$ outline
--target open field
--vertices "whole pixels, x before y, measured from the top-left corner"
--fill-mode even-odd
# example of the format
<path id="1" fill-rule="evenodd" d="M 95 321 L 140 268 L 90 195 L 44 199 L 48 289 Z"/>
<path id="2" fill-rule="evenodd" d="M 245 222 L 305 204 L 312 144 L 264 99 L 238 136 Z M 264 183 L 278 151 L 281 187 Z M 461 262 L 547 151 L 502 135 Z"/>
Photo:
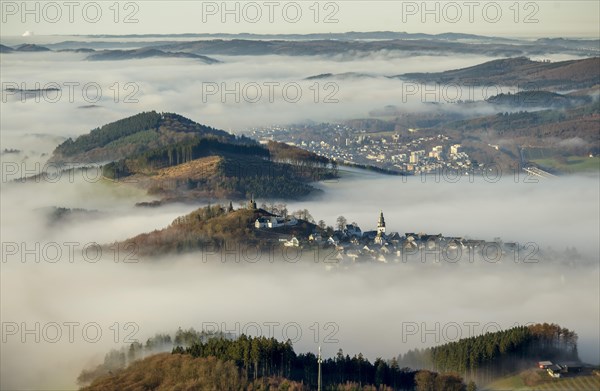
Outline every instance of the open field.
<path id="1" fill-rule="evenodd" d="M 564 159 L 551 157 L 531 160 L 542 168 L 560 171 L 563 173 L 575 173 L 587 171 L 595 171 L 600 170 L 600 157 L 591 157 L 570 156 Z"/>
<path id="2" fill-rule="evenodd" d="M 560 150 L 555 148 L 534 148 L 527 148 L 523 151 L 525 159 L 534 163 L 541 167 L 543 169 L 547 169 L 553 171 L 558 171 L 562 173 L 575 173 L 587 171 L 596 171 L 600 170 L 600 156 L 591 157 L 578 155 L 563 156 Z"/>
<path id="3" fill-rule="evenodd" d="M 536 386 L 529 386 L 525 385 L 522 373 L 517 375 L 510 376 L 496 381 L 482 388 L 485 391 L 503 391 L 508 390 L 535 391 L 551 390 L 556 391 L 593 391 L 600 390 L 600 376 L 590 375 L 584 375 L 580 376 L 555 379 L 547 375 L 545 371 L 535 371 L 541 378 Z"/>

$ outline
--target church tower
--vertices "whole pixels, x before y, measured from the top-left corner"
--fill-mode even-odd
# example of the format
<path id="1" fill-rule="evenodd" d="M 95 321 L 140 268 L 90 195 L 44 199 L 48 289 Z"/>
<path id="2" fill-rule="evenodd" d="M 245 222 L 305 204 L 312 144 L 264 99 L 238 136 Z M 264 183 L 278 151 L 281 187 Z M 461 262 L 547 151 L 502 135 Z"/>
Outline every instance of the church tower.
<path id="1" fill-rule="evenodd" d="M 377 227 L 377 231 L 378 235 L 381 234 L 385 234 L 386 226 L 385 227 L 385 222 L 382 210 L 380 213 L 380 214 Z"/>
<path id="2" fill-rule="evenodd" d="M 253 195 L 253 193 L 249 202 L 248 201 L 247 209 L 254 210 L 258 209 L 257 208 L 257 205 Z"/>
<path id="3" fill-rule="evenodd" d="M 380 214 L 377 227 L 377 234 L 374 241 L 376 245 L 377 244 L 383 245 L 385 242 L 384 238 L 385 234 L 386 227 L 385 226 L 385 222 L 383 214 L 381 210 Z"/>

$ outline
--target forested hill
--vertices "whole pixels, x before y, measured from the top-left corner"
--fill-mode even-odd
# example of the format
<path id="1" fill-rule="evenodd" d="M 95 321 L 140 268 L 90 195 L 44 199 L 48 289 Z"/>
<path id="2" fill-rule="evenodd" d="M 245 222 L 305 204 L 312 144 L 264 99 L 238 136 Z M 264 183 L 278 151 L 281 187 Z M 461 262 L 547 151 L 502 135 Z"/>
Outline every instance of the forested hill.
<path id="1" fill-rule="evenodd" d="M 84 390 L 126 389 L 208 389 L 231 390 L 315 390 L 317 383 L 317 358 L 312 352 L 296 354 L 290 341 L 281 342 L 273 338 L 256 337 L 180 329 L 174 334 L 158 334 L 143 344 L 137 342 L 106 354 L 103 365 L 81 371 L 78 382 L 83 385 L 92 384 Z M 554 324 L 545 323 L 519 327 L 460 340 L 421 351 L 409 352 L 403 357 L 388 359 L 377 358 L 372 362 L 361 354 L 348 355 L 340 348 L 334 357 L 323 358 L 322 369 L 323 390 L 390 391 L 394 390 L 461 391 L 476 389 L 473 381 L 467 386 L 461 375 L 472 365 L 472 373 L 465 374 L 480 385 L 489 382 L 481 379 L 494 371 L 492 378 L 510 370 L 509 360 L 522 360 L 530 368 L 534 368 L 539 360 L 577 360 L 576 333 Z M 417 354 L 425 361 L 421 364 L 407 365 L 406 358 L 410 355 L 414 360 Z M 434 372 L 422 368 L 434 366 Z"/>
<path id="2" fill-rule="evenodd" d="M 64 162 L 89 163 L 100 163 L 127 158 L 154 149 L 198 138 L 212 138 L 222 142 L 237 143 L 250 143 L 249 139 L 236 140 L 235 136 L 224 131 L 202 125 L 180 115 L 172 113 L 159 113 L 152 111 L 142 113 L 110 123 L 92 130 L 87 134 L 80 136 L 73 140 L 69 138 L 55 149 L 52 160 Z"/>
<path id="3" fill-rule="evenodd" d="M 160 334 L 148 340 L 146 344 L 134 343 L 120 351 L 114 350 L 107 354 L 103 363 L 95 368 L 81 372 L 78 381 L 87 391 L 106 390 L 241 390 L 275 390 L 302 391 L 317 390 L 318 359 L 313 352 L 296 354 L 290 340 L 281 342 L 273 338 L 215 334 L 179 329 L 173 339 L 170 335 Z M 335 357 L 324 359 L 322 365 L 322 382 L 324 390 L 390 391 L 415 389 L 437 391 L 466 391 L 466 386 L 458 375 L 450 374 L 426 374 L 436 376 L 435 388 L 423 388 L 417 372 L 407 368 L 399 368 L 395 360 L 388 361 L 378 358 L 372 363 L 360 353 L 349 356 L 340 349 Z M 146 356 L 167 349 L 172 352 Z"/>
<path id="4" fill-rule="evenodd" d="M 69 139 L 56 148 L 51 160 L 58 163 L 102 164 L 104 176 L 114 180 L 129 178 L 129 183 L 134 183 L 166 201 L 186 201 L 200 198 L 247 199 L 252 196 L 286 199 L 298 199 L 317 190 L 308 184 L 315 181 L 337 177 L 337 165 L 328 159 L 295 147 L 273 142 L 265 146 L 245 136 L 238 136 L 200 124 L 177 114 L 151 111 L 142 113 L 105 125 L 75 139 Z"/>
<path id="5" fill-rule="evenodd" d="M 252 248 L 252 251 L 265 250 L 263 261 L 272 256 L 267 250 L 281 245 L 278 239 L 282 237 L 288 238 L 293 235 L 305 237 L 315 231 L 316 226 L 313 222 L 303 219 L 302 210 L 291 214 L 297 216 L 296 225 L 263 231 L 254 228 L 255 221 L 259 218 L 270 218 L 272 214 L 260 208 L 255 209 L 226 207 L 217 204 L 200 208 L 187 215 L 178 217 L 166 228 L 138 235 L 118 244 L 120 248 L 136 248 L 137 254 L 141 256 L 159 256 L 165 254 L 182 253 L 196 251 L 206 255 L 222 248 L 234 248 L 241 249 Z M 220 254 L 213 254 L 217 259 Z"/>
<path id="6" fill-rule="evenodd" d="M 469 338 L 463 339 L 427 349 L 409 351 L 400 358 L 400 365 L 416 368 L 425 368 L 443 372 L 450 371 L 459 373 L 480 383 L 486 383 L 499 377 L 531 367 L 536 361 L 551 360 L 579 361 L 577 349 L 577 333 L 555 324 L 544 323 L 527 326 L 521 326 L 502 331 L 495 332 Z"/>
<path id="7" fill-rule="evenodd" d="M 511 107 L 530 108 L 540 107 L 549 108 L 566 108 L 580 106 L 592 102 L 592 98 L 589 96 L 576 96 L 564 95 L 546 91 L 535 90 L 533 91 L 521 91 L 515 94 L 508 93 L 506 94 L 502 93 L 491 97 L 487 99 L 487 102 L 493 104 Z"/>

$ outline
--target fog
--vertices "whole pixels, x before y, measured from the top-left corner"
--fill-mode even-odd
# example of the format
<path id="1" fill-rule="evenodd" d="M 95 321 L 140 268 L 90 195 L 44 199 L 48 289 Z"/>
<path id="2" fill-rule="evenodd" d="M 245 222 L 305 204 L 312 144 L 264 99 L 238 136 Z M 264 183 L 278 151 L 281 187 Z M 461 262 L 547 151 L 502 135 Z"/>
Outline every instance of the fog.
<path id="1" fill-rule="evenodd" d="M 23 130 L 22 123 L 31 123 L 28 131 L 39 132 L 59 131 L 63 134 L 76 135 L 88 132 L 93 127 L 145 110 L 173 111 L 213 126 L 235 131 L 248 127 L 277 123 L 299 122 L 308 119 L 319 121 L 332 121 L 357 116 L 367 116 L 369 111 L 390 104 L 403 104 L 404 99 L 401 81 L 388 79 L 383 76 L 422 70 L 420 63 L 431 64 L 431 70 L 441 70 L 440 61 L 433 61 L 431 56 L 409 58 L 378 55 L 356 61 L 347 61 L 330 58 L 266 56 L 252 57 L 218 57 L 224 64 L 206 65 L 190 60 L 170 59 L 103 62 L 81 62 L 84 54 L 62 53 L 14 53 L 2 57 L 3 72 L 2 83 L 26 83 L 26 88 L 34 88 L 37 81 L 42 87 L 55 82 L 64 89 L 59 100 L 50 92 L 37 103 L 31 98 L 24 104 L 10 96 L 3 96 L 11 106 L 9 118 L 3 118 L 3 128 Z M 308 77 L 323 73 L 340 73 L 361 72 L 374 76 L 367 79 L 343 80 L 323 80 L 315 90 L 314 81 L 302 81 Z M 90 89 L 84 100 L 82 87 L 87 83 L 99 83 L 103 98 L 94 104 L 102 106 L 95 109 L 80 109 L 96 99 L 95 89 Z M 444 58 L 445 66 L 464 66 L 490 58 L 468 57 L 458 60 Z M 38 112 L 44 109 L 46 121 L 36 124 L 28 121 L 32 106 Z M 250 83 L 257 83 L 262 97 L 255 103 L 249 103 L 257 93 L 256 89 L 242 90 Z M 139 103 L 122 102 L 134 89 L 125 89 L 124 83 L 134 83 L 138 90 L 129 97 Z M 288 83 L 299 83 L 301 98 L 296 102 L 296 89 L 283 90 Z M 73 90 L 74 100 L 70 103 L 69 88 L 65 83 L 80 83 Z M 205 90 L 207 83 L 216 83 L 218 90 L 215 94 Z M 223 90 L 234 90 L 238 83 L 240 95 L 225 94 Z M 335 82 L 337 87 L 324 88 L 326 82 Z M 420 104 L 420 93 L 409 98 Z M 263 83 L 280 83 L 271 90 Z M 47 70 L 40 75 L 40 67 Z M 331 103 L 323 103 L 328 96 Z M 54 124 L 51 131 L 47 123 Z"/>
<path id="2" fill-rule="evenodd" d="M 183 59 L 101 62 L 82 62 L 83 53 L 13 53 L 1 56 L 2 83 L 26 83 L 25 88 L 37 88 L 34 83 L 99 83 L 103 93 L 98 103 L 83 99 L 78 86 L 72 103 L 63 87 L 63 97 L 21 101 L 3 92 L 0 140 L 2 147 L 20 149 L 20 153 L 2 154 L 1 221 L 2 244 L 1 315 L 3 321 L 0 382 L 1 389 L 73 389 L 80 370 L 100 363 L 108 349 L 122 347 L 129 337 L 144 342 L 156 333 L 216 324 L 225 331 L 251 331 L 256 322 L 266 337 L 273 321 L 276 339 L 292 338 L 296 352 L 315 351 L 319 343 L 328 358 L 343 347 L 345 353 L 390 358 L 415 347 L 431 346 L 457 337 L 443 325 L 478 323 L 474 328 L 462 327 L 462 337 L 533 322 L 555 322 L 580 334 L 579 353 L 586 362 L 599 363 L 599 180 L 598 175 L 561 177 L 532 183 L 521 173 L 502 173 L 501 178 L 463 177 L 451 184 L 452 178 L 384 176 L 357 170 L 343 170 L 341 179 L 316 185 L 324 191 L 318 199 L 288 203 L 289 211 L 307 208 L 315 219 L 333 226 L 339 214 L 359 224 L 363 230 L 375 229 L 379 210 L 384 212 L 389 232 L 422 232 L 491 240 L 498 237 L 507 242 L 535 243 L 540 252 L 539 263 L 407 263 L 340 265 L 318 262 L 220 261 L 212 258 L 206 263 L 201 253 L 132 262 L 127 254 L 104 250 L 101 259 L 95 260 L 96 243 L 105 244 L 168 226 L 174 219 L 202 205 L 176 204 L 154 209 L 135 208 L 135 203 L 153 199 L 130 185 L 85 177 L 79 172 L 60 175 L 60 180 L 20 183 L 11 180 L 36 172 L 35 162 L 43 164 L 57 144 L 66 138 L 84 134 L 98 126 L 145 110 L 172 111 L 204 124 L 237 132 L 249 127 L 305 121 L 333 121 L 367 116 L 370 111 L 394 104 L 408 110 L 427 110 L 419 95 L 403 98 L 403 82 L 384 77 L 409 72 L 440 71 L 488 61 L 488 57 L 401 56 L 396 53 L 379 53 L 351 61 L 343 57 L 217 57 L 224 63 L 210 66 Z M 203 83 L 301 83 L 303 99 L 291 104 L 279 95 L 273 102 L 222 101 L 220 95 L 202 96 Z M 326 80 L 319 80 L 320 97 L 315 104 L 311 82 L 301 80 L 320 73 L 361 73 L 369 76 L 330 80 L 338 83 L 337 103 L 324 103 Z M 48 218 L 50 207 L 79 208 L 94 212 L 88 216 L 54 223 Z M 567 247 L 576 249 L 580 256 L 561 259 L 543 257 L 553 250 L 563 253 Z M 127 82 L 136 83 L 138 103 L 124 103 Z M 418 324 L 420 333 L 407 335 L 402 328 Z M 85 325 L 94 325 L 89 333 L 81 333 Z M 55 324 L 61 325 L 60 337 L 56 335 Z M 461 109 L 456 105 L 448 104 L 447 110 Z M 284 326 L 295 326 L 285 335 Z M 96 342 L 95 327 L 102 333 Z"/>
<path id="3" fill-rule="evenodd" d="M 436 262 L 365 263 L 341 267 L 335 263 L 274 261 L 262 257 L 256 262 L 239 261 L 239 254 L 225 263 L 200 253 L 123 263 L 124 255 L 105 250 L 101 260 L 81 249 L 91 242 L 106 243 L 167 226 L 175 217 L 193 211 L 198 205 L 173 205 L 157 209 L 139 209 L 132 205 L 146 196 L 122 183 L 88 182 L 77 176 L 61 178 L 57 183 L 10 183 L 2 185 L 2 244 L 19 243 L 19 254 L 3 249 L 2 280 L 2 322 L 18 324 L 18 330 L 3 330 L 2 389 L 73 388 L 79 371 L 100 363 L 108 349 L 123 347 L 126 335 L 143 342 L 158 332 L 173 333 L 179 327 L 209 328 L 260 335 L 292 338 L 297 352 L 314 351 L 320 342 L 327 356 L 333 356 L 340 347 L 350 354 L 361 352 L 372 361 L 379 356 L 390 358 L 415 347 L 426 347 L 475 334 L 535 322 L 554 322 L 578 332 L 580 354 L 584 361 L 598 363 L 599 272 L 598 261 L 599 177 L 565 177 L 533 183 L 515 183 L 513 175 L 491 184 L 482 177 L 450 183 L 427 177 L 394 177 L 353 170 L 344 170 L 341 180 L 320 184 L 325 194 L 318 200 L 288 203 L 289 210 L 308 208 L 315 219 L 323 219 L 332 226 L 339 214 L 367 229 L 374 229 L 380 209 L 385 214 L 388 231 L 442 233 L 446 235 L 539 244 L 538 263 Z M 42 208 L 52 205 L 98 210 L 98 217 L 51 225 Z M 567 247 L 577 247 L 578 259 L 544 259 L 548 246 L 562 252 Z M 66 325 L 58 339 L 52 321 L 60 325 L 76 322 L 71 343 Z M 57 243 L 64 256 L 55 260 L 54 253 L 47 243 Z M 66 243 L 77 243 L 71 259 Z M 103 334 L 97 342 L 93 342 L 96 328 Z M 409 328 L 416 324 L 419 332 L 408 333 Z M 24 263 L 19 257 L 29 248 Z M 81 328 L 94 324 L 84 335 Z"/>
<path id="4" fill-rule="evenodd" d="M 327 56 L 296 57 L 282 56 L 216 56 L 223 64 L 208 65 L 188 59 L 155 59 L 120 61 L 84 61 L 86 54 L 62 52 L 40 53 L 12 53 L 3 55 L 1 80 L 3 89 L 2 144 L 6 147 L 23 149 L 20 139 L 26 133 L 42 133 L 71 137 L 86 133 L 93 128 L 138 112 L 152 110 L 176 112 L 201 123 L 235 132 L 251 127 L 302 122 L 308 120 L 322 122 L 368 117 L 370 112 L 392 104 L 408 111 L 432 110 L 432 103 L 440 103 L 439 110 L 464 111 L 454 100 L 481 100 L 501 92 L 515 92 L 518 87 L 495 86 L 487 89 L 456 89 L 452 86 L 431 87 L 386 77 L 411 72 L 433 72 L 464 67 L 495 59 L 490 57 L 468 55 L 457 57 L 426 55 L 409 56 L 399 53 L 381 52 L 358 58 Z M 22 103 L 21 95 L 3 91 L 9 87 L 28 89 L 59 87 L 61 92 L 43 92 L 37 99 L 30 97 Z M 341 74 L 354 72 L 362 77 L 304 80 L 309 77 L 325 73 Z M 493 114 L 499 110 L 494 107 L 476 107 L 471 114 Z"/>
<path id="5" fill-rule="evenodd" d="M 485 177 L 459 177 L 440 174 L 421 175 L 413 177 L 389 178 L 360 171 L 345 169 L 341 180 L 320 184 L 326 195 L 324 200 L 294 203 L 287 207 L 291 210 L 308 208 L 317 220 L 323 218 L 328 225 L 335 225 L 336 216 L 343 215 L 350 221 L 355 221 L 361 226 L 375 228 L 379 210 L 383 210 L 392 230 L 402 233 L 411 232 L 442 233 L 448 236 L 465 236 L 490 240 L 499 237 L 506 241 L 537 242 L 541 247 L 550 246 L 562 251 L 567 246 L 574 247 L 590 256 L 597 255 L 599 250 L 596 235 L 599 231 L 597 220 L 599 209 L 598 175 L 562 177 L 551 181 L 532 177 L 518 171 L 498 171 Z M 357 187 L 355 181 L 361 181 Z"/>

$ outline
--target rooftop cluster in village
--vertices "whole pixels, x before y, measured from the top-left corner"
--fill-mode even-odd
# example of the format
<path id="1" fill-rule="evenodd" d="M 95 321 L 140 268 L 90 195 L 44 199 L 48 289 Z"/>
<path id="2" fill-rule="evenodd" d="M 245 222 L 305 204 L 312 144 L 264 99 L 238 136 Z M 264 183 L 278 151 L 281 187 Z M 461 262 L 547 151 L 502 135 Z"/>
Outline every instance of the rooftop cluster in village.
<path id="1" fill-rule="evenodd" d="M 255 129 L 251 132 L 254 137 L 264 141 L 273 140 L 300 146 L 302 148 L 341 163 L 371 165 L 382 168 L 409 174 L 435 173 L 444 170 L 467 173 L 473 171 L 475 164 L 462 146 L 445 134 L 429 135 L 422 135 L 414 129 L 408 129 L 406 133 L 392 132 L 388 134 L 369 134 L 364 130 L 341 124 L 315 124 L 309 125 L 275 126 Z M 498 150 L 497 146 L 489 146 Z"/>
<path id="2" fill-rule="evenodd" d="M 321 228 L 313 224 L 314 229 L 306 237 L 296 234 L 290 235 L 286 227 L 293 231 L 293 227 L 297 226 L 303 221 L 293 216 L 280 216 L 269 213 L 256 219 L 253 227 L 258 230 L 273 230 L 277 232 L 280 242 L 285 246 L 291 247 L 314 246 L 333 247 L 336 251 L 336 257 L 341 261 L 345 260 L 352 261 L 373 260 L 383 262 L 402 260 L 409 256 L 421 256 L 437 252 L 438 260 L 442 255 L 452 262 L 459 255 L 463 257 L 468 256 L 472 258 L 477 255 L 487 257 L 491 261 L 496 261 L 498 256 L 515 255 L 523 248 L 516 243 L 507 243 L 497 240 L 492 242 L 455 237 L 450 237 L 440 234 L 410 233 L 387 232 L 386 223 L 383 211 L 380 211 L 375 230 L 363 231 L 358 224 L 354 223 L 344 225 L 335 230 Z M 256 209 L 256 204 L 255 200 L 251 200 L 246 207 Z"/>

